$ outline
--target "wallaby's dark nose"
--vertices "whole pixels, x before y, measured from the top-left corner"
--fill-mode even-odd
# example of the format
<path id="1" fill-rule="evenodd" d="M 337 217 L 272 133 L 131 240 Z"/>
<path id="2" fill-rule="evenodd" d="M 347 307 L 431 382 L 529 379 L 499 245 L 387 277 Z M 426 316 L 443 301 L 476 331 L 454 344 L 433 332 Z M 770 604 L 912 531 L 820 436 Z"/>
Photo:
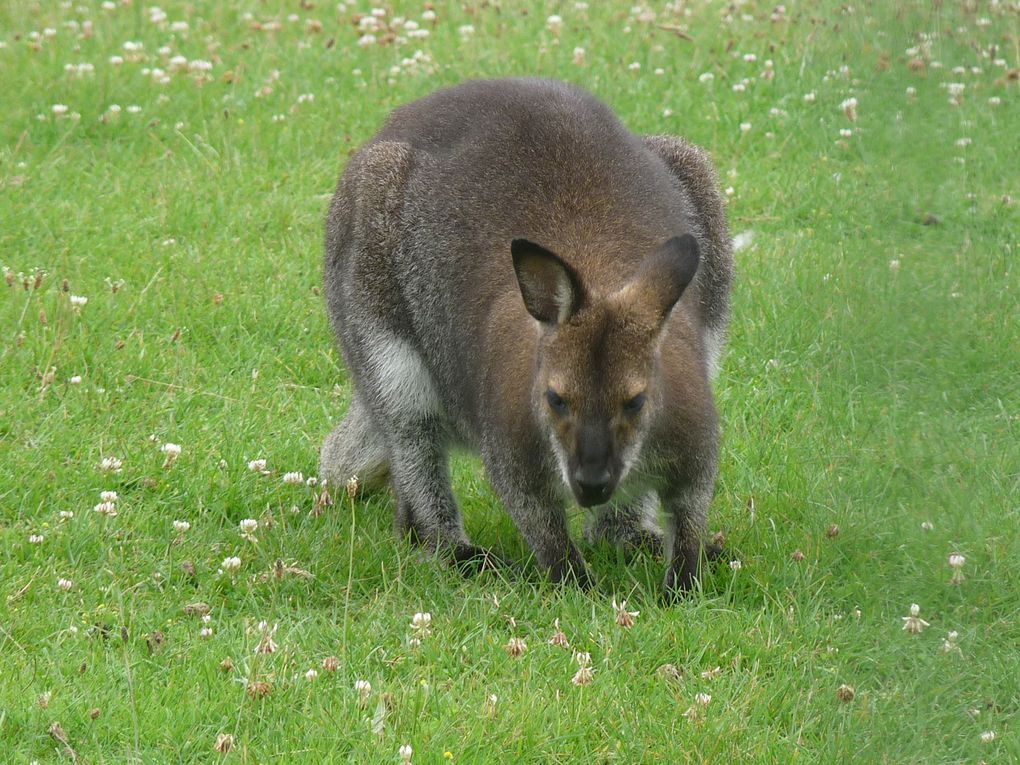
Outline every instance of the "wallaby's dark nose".
<path id="1" fill-rule="evenodd" d="M 602 503 L 608 499 L 611 477 L 609 470 L 604 468 L 602 469 L 580 469 L 574 472 L 574 480 L 580 494 L 578 498 L 583 507 Z"/>

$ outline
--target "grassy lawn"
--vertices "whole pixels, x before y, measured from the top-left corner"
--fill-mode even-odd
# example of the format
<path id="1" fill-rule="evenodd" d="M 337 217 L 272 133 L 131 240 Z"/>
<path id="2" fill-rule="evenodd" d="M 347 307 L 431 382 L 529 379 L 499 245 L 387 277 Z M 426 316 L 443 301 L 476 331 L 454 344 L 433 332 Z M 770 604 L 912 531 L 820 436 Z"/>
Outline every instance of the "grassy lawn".
<path id="1" fill-rule="evenodd" d="M 1020 90 L 1020 15 L 1012 2 L 741 2 L 656 3 L 653 16 L 627 3 L 447 3 L 391 2 L 372 26 L 367 2 L 179 2 L 53 2 L 0 4 L 0 261 L 8 283 L 0 285 L 0 762 L 399 762 L 402 745 L 413 747 L 413 762 L 1009 763 L 1020 759 Z M 730 349 L 716 387 L 726 436 L 710 527 L 725 534 L 730 555 L 689 599 L 671 607 L 660 600 L 661 560 L 583 547 L 600 587 L 590 594 L 546 584 L 529 563 L 522 579 L 490 574 L 468 580 L 394 538 L 390 497 L 337 502 L 316 512 L 317 488 L 283 481 L 286 472 L 315 476 L 319 444 L 346 407 L 352 390 L 327 325 L 320 285 L 323 218 L 339 169 L 395 106 L 470 77 L 533 73 L 578 82 L 609 102 L 636 133 L 678 132 L 712 151 L 729 197 L 732 231 L 754 235 L 739 255 Z M 525 561 L 527 550 L 471 457 L 457 459 L 454 481 L 473 540 Z M 575 686 L 576 651 L 591 654 L 592 682 Z M 613 599 L 640 613 L 630 629 L 616 624 Z M 913 603 L 929 626 L 916 635 L 903 628 Z M 410 626 L 416 611 L 432 614 L 428 630 Z M 549 644 L 558 619 L 570 648 Z M 247 518 L 258 520 L 253 542 L 238 530 Z M 94 510 L 106 490 L 118 496 L 105 513 Z M 511 637 L 527 643 L 520 657 L 506 649 Z M 953 584 L 950 554 L 966 558 Z"/>

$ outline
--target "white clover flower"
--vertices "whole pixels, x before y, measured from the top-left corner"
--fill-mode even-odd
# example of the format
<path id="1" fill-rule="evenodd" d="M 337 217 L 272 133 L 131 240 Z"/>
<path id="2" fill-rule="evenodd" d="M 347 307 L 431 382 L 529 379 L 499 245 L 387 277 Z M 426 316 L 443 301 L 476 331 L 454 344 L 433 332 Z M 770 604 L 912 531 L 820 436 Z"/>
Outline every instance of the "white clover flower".
<path id="1" fill-rule="evenodd" d="M 117 516 L 116 505 L 112 502 L 103 502 L 96 504 L 93 508 L 94 512 L 102 514 L 112 518 Z"/>
<path id="2" fill-rule="evenodd" d="M 82 381 L 82 377 L 79 375 L 75 375 L 69 378 L 69 383 L 73 385 L 79 385 Z"/>
<path id="3" fill-rule="evenodd" d="M 417 612 L 412 616 L 411 628 L 418 634 L 422 636 L 426 636 L 430 634 L 430 627 L 432 619 L 430 612 Z"/>
<path id="4" fill-rule="evenodd" d="M 436 20 L 437 16 L 434 10 L 430 9 L 426 9 L 421 15 L 423 20 L 431 22 Z"/>
<path id="5" fill-rule="evenodd" d="M 579 66 L 585 64 L 586 50 L 582 47 L 575 47 L 573 51 L 572 58 L 573 63 Z"/>
<path id="6" fill-rule="evenodd" d="M 65 115 L 69 111 L 69 107 L 64 104 L 53 104 L 51 108 L 52 112 L 57 116 L 61 116 Z"/>
<path id="7" fill-rule="evenodd" d="M 210 627 L 203 627 L 200 631 L 199 636 L 204 639 L 212 638 L 213 633 L 213 629 Z"/>
<path id="8" fill-rule="evenodd" d="M 460 37 L 465 39 L 474 35 L 475 29 L 473 25 L 463 25 L 458 28 L 458 33 Z"/>
<path id="9" fill-rule="evenodd" d="M 628 65 L 628 70 L 633 72 L 640 71 L 641 67 L 640 62 L 635 61 Z"/>
<path id="10" fill-rule="evenodd" d="M 256 459 L 248 462 L 247 465 L 249 471 L 263 473 L 263 474 L 267 473 L 266 467 L 267 463 L 267 459 Z"/>
<path id="11" fill-rule="evenodd" d="M 857 110 L 858 102 L 856 98 L 851 97 L 844 100 L 840 105 L 840 106 L 848 120 L 852 122 L 857 121 Z"/>
<path id="12" fill-rule="evenodd" d="M 256 542 L 257 540 L 254 534 L 258 527 L 258 521 L 254 519 L 248 518 L 239 522 L 239 529 L 241 534 L 247 541 Z"/>
<path id="13" fill-rule="evenodd" d="M 954 570 L 950 582 L 952 584 L 961 584 L 964 580 L 964 576 L 962 572 L 962 568 L 966 561 L 966 557 L 959 553 L 951 553 L 948 559 L 949 566 Z"/>
<path id="14" fill-rule="evenodd" d="M 163 467 L 164 469 L 168 469 L 172 467 L 182 452 L 182 449 L 180 445 L 172 443 L 164 443 L 161 448 L 161 451 L 165 456 Z"/>
<path id="15" fill-rule="evenodd" d="M 571 680 L 572 684 L 579 686 L 589 684 L 593 681 L 594 671 L 591 665 L 591 660 L 590 653 L 586 652 L 576 652 L 574 658 L 580 667 Z"/>
<path id="16" fill-rule="evenodd" d="M 714 80 L 714 73 L 710 72 L 705 72 L 698 76 L 699 83 L 706 83 L 710 82 Z"/>
<path id="17" fill-rule="evenodd" d="M 74 515 L 73 511 L 62 510 L 64 511 L 60 511 L 59 516 L 61 520 L 68 520 L 73 519 Z"/>
<path id="18" fill-rule="evenodd" d="M 306 671 L 305 676 L 306 680 L 310 681 L 315 681 L 318 677 L 318 672 L 315 668 L 311 668 Z"/>
<path id="19" fill-rule="evenodd" d="M 363 706 L 369 698 L 372 692 L 372 687 L 370 682 L 366 680 L 357 680 L 354 684 L 354 690 L 357 692 L 359 704 Z"/>
<path id="20" fill-rule="evenodd" d="M 413 753 L 412 747 L 408 744 L 400 745 L 399 751 L 399 755 L 403 764 L 408 765 L 411 761 Z"/>
<path id="21" fill-rule="evenodd" d="M 711 694 L 702 693 L 698 693 L 695 697 L 695 701 L 698 705 L 703 706 L 707 706 L 711 702 L 712 698 Z"/>
<path id="22" fill-rule="evenodd" d="M 29 536 L 29 543 L 35 545 L 41 544 L 44 540 L 44 536 L 40 534 L 34 534 Z"/>
<path id="23" fill-rule="evenodd" d="M 735 571 L 741 570 L 743 566 L 742 562 L 736 559 L 729 562 L 730 568 Z"/>
<path id="24" fill-rule="evenodd" d="M 551 15 L 546 19 L 546 24 L 550 31 L 555 35 L 557 35 L 561 32 L 563 24 L 563 19 L 558 15 Z"/>
<path id="25" fill-rule="evenodd" d="M 950 631 L 947 636 L 943 641 L 942 652 L 945 653 L 957 652 L 963 654 L 957 643 L 958 635 L 958 631 Z"/>
<path id="26" fill-rule="evenodd" d="M 930 626 L 929 623 L 919 617 L 920 609 L 919 604 L 911 604 L 910 609 L 910 615 L 906 617 L 902 617 L 904 630 L 911 634 L 920 634 L 924 628 Z"/>
<path id="27" fill-rule="evenodd" d="M 849 139 L 853 134 L 853 130 L 844 128 L 839 131 L 841 138 L 845 139 Z"/>
<path id="28" fill-rule="evenodd" d="M 173 521 L 173 528 L 178 534 L 182 534 L 186 532 L 191 529 L 191 525 L 188 521 L 178 520 Z"/>
<path id="29" fill-rule="evenodd" d="M 803 95 L 803 100 L 805 103 L 812 104 L 816 102 L 817 96 L 815 92 L 810 92 Z"/>
<path id="30" fill-rule="evenodd" d="M 116 491 L 102 491 L 100 494 L 100 498 L 102 502 L 116 502 L 118 499 L 118 495 Z"/>
<path id="31" fill-rule="evenodd" d="M 241 563 L 241 559 L 237 556 L 232 556 L 224 559 L 221 563 L 221 569 L 225 572 L 232 574 L 239 570 Z"/>
<path id="32" fill-rule="evenodd" d="M 89 299 L 85 296 L 73 295 L 73 294 L 69 296 L 69 301 L 71 306 L 76 312 L 86 305 Z"/>
<path id="33" fill-rule="evenodd" d="M 980 741 L 983 743 L 990 743 L 995 740 L 996 736 L 995 731 L 989 730 L 990 731 L 985 731 L 980 734 Z"/>
<path id="34" fill-rule="evenodd" d="M 757 61 L 757 56 L 753 53 L 743 54 L 743 60 L 749 63 L 753 63 Z"/>
<path id="35" fill-rule="evenodd" d="M 171 25 L 171 31 L 177 33 L 183 33 L 189 31 L 189 26 L 188 22 L 184 21 L 174 21 Z"/>
<path id="36" fill-rule="evenodd" d="M 916 88 L 912 86 L 908 86 L 906 89 L 906 94 L 908 97 L 912 97 L 916 96 L 917 90 L 916 92 Z"/>
<path id="37" fill-rule="evenodd" d="M 922 530 L 926 531 L 930 531 L 934 530 L 934 526 L 930 521 L 926 521 L 921 524 Z"/>
<path id="38" fill-rule="evenodd" d="M 59 578 L 57 585 L 61 590 L 65 591 L 69 591 L 73 587 L 73 583 L 71 580 L 64 578 Z"/>
<path id="39" fill-rule="evenodd" d="M 108 63 L 109 63 L 113 66 L 121 66 L 124 62 L 124 58 L 118 55 L 113 55 L 108 59 Z"/>
<path id="40" fill-rule="evenodd" d="M 304 475 L 300 472 L 297 471 L 293 472 L 288 472 L 284 474 L 282 479 L 284 484 L 293 485 L 302 484 L 304 481 Z"/>
<path id="41" fill-rule="evenodd" d="M 749 122 L 743 122 L 739 124 L 740 132 L 745 133 L 749 132 L 752 128 L 752 124 Z"/>

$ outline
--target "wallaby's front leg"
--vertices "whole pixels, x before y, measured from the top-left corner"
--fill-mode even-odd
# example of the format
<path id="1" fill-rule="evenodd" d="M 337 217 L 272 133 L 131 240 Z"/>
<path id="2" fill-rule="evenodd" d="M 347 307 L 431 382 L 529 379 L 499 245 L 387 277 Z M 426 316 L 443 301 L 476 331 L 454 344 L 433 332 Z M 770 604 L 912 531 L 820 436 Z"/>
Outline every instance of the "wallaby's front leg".
<path id="1" fill-rule="evenodd" d="M 670 528 L 667 534 L 667 568 L 665 576 L 664 587 L 667 596 L 674 596 L 693 588 L 698 578 L 702 564 L 710 555 L 706 545 L 707 513 L 713 490 L 713 481 L 700 481 L 669 492 L 663 497 Z"/>
<path id="2" fill-rule="evenodd" d="M 539 470 L 529 476 L 520 475 L 503 464 L 506 459 L 483 454 L 491 482 L 518 529 L 533 552 L 538 563 L 549 571 L 550 580 L 557 582 L 573 579 L 583 588 L 588 589 L 593 583 L 581 553 L 571 539 L 568 531 L 566 514 L 562 500 L 544 489 Z"/>

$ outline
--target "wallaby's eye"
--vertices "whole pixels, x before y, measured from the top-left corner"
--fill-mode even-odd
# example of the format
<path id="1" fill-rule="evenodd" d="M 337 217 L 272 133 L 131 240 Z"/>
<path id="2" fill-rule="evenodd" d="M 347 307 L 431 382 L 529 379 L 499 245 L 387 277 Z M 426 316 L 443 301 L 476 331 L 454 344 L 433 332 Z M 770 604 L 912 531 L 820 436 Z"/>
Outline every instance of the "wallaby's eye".
<path id="1" fill-rule="evenodd" d="M 546 392 L 546 399 L 551 409 L 559 415 L 566 415 L 568 411 L 568 406 L 565 400 L 560 395 L 550 388 Z"/>
<path id="2" fill-rule="evenodd" d="M 623 408 L 624 412 L 629 415 L 634 415 L 641 411 L 646 401 L 646 396 L 644 392 L 642 392 L 625 402 Z"/>

